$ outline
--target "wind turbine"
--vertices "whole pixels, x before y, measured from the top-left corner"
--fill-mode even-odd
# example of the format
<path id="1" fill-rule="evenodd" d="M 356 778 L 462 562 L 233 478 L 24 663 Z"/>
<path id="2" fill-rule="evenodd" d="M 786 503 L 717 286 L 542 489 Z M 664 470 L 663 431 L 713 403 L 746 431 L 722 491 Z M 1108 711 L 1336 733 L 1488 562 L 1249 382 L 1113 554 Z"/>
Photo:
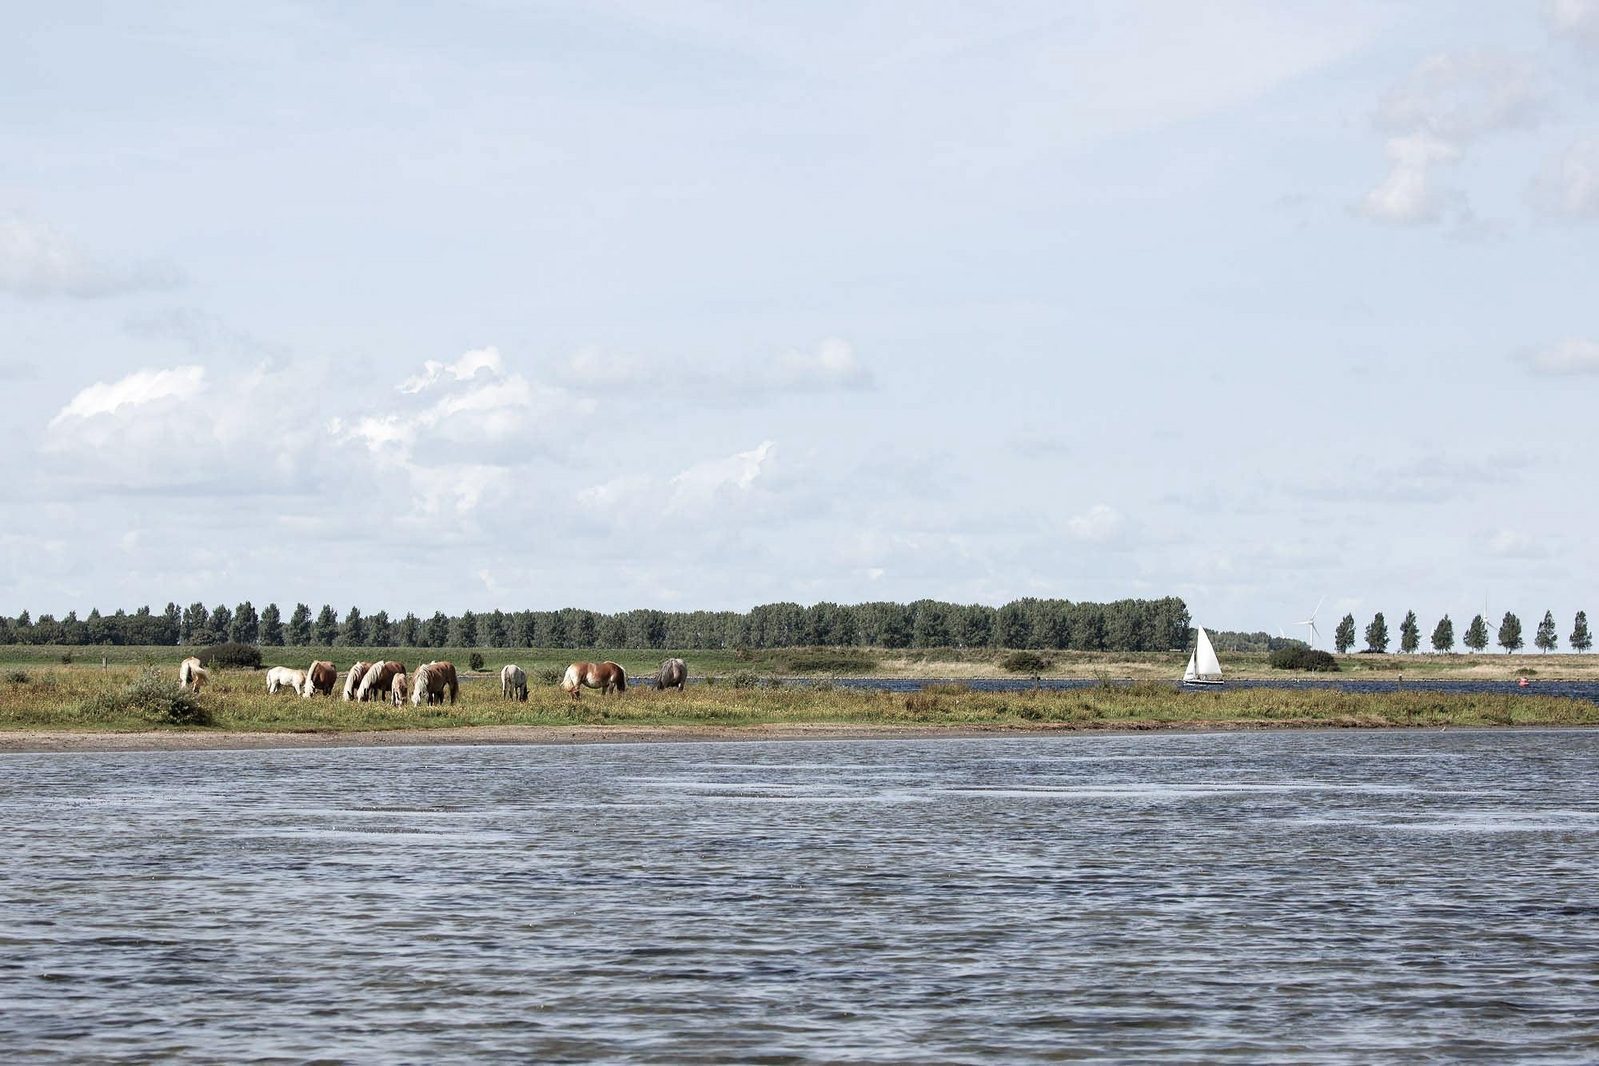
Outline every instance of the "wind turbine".
<path id="1" fill-rule="evenodd" d="M 1293 624 L 1298 625 L 1305 625 L 1309 627 L 1311 632 L 1310 647 L 1314 648 L 1316 640 L 1319 636 L 1319 631 L 1316 624 L 1316 615 L 1326 598 L 1322 597 L 1312 611 L 1307 619 Z"/>

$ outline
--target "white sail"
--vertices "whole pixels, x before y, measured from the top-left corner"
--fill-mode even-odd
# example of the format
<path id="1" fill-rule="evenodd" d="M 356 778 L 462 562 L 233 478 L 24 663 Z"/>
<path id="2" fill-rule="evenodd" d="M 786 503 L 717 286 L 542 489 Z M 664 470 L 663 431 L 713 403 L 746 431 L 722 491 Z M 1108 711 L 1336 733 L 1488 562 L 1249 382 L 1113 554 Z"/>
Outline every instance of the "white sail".
<path id="1" fill-rule="evenodd" d="M 1196 627 L 1197 631 L 1196 646 L 1188 662 L 1183 678 L 1183 682 L 1218 684 L 1222 682 L 1222 669 L 1213 647 L 1205 630 L 1201 627 Z"/>

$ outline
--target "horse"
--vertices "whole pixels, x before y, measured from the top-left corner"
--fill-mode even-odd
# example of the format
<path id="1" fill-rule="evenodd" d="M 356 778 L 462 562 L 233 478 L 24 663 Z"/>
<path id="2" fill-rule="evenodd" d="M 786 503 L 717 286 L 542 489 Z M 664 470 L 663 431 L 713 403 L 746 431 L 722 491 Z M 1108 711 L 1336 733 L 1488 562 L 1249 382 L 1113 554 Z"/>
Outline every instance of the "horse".
<path id="1" fill-rule="evenodd" d="M 301 696 L 308 698 L 316 694 L 332 696 L 337 679 L 337 672 L 333 663 L 328 661 L 312 661 L 305 675 L 305 680 Z"/>
<path id="2" fill-rule="evenodd" d="M 391 695 L 393 679 L 398 675 L 403 675 L 405 671 L 404 664 L 396 661 L 382 661 L 371 665 L 362 678 L 356 691 L 356 699 L 360 701 L 375 700 L 379 698 L 379 693 L 385 700 Z"/>
<path id="3" fill-rule="evenodd" d="M 298 694 L 304 688 L 306 675 L 306 671 L 282 667 L 274 667 L 267 671 L 266 680 L 268 694 L 274 694 L 286 688 L 292 690 Z"/>
<path id="4" fill-rule="evenodd" d="M 394 676 L 392 680 L 391 691 L 392 702 L 395 707 L 403 707 L 408 697 L 408 679 L 406 673 L 401 673 Z"/>
<path id="5" fill-rule="evenodd" d="M 508 664 L 502 668 L 501 674 L 502 688 L 502 695 L 507 698 L 525 701 L 528 695 L 527 676 L 524 670 L 515 664 Z"/>
<path id="6" fill-rule="evenodd" d="M 418 706 L 425 702 L 429 704 L 444 702 L 447 694 L 449 704 L 454 704 L 458 696 L 458 680 L 454 664 L 447 661 L 438 661 L 421 665 L 417 670 L 411 695 L 412 705 Z"/>
<path id="7" fill-rule="evenodd" d="M 192 656 L 184 659 L 180 665 L 178 677 L 179 686 L 185 688 L 194 687 L 197 672 L 203 671 L 201 660 L 197 657 Z"/>
<path id="8" fill-rule="evenodd" d="M 657 690 L 675 687 L 681 692 L 684 688 L 687 677 L 687 669 L 684 660 L 677 658 L 670 658 L 663 661 L 655 678 Z"/>
<path id="9" fill-rule="evenodd" d="M 348 672 L 343 689 L 343 700 L 350 701 L 355 700 L 357 690 L 366 673 L 374 664 L 369 662 L 361 661 L 355 663 Z"/>
<path id="10" fill-rule="evenodd" d="M 596 664 L 589 662 L 573 662 L 566 671 L 560 686 L 576 700 L 580 698 L 580 687 L 599 688 L 603 696 L 613 691 L 626 692 L 626 673 L 620 665 L 610 660 Z"/>

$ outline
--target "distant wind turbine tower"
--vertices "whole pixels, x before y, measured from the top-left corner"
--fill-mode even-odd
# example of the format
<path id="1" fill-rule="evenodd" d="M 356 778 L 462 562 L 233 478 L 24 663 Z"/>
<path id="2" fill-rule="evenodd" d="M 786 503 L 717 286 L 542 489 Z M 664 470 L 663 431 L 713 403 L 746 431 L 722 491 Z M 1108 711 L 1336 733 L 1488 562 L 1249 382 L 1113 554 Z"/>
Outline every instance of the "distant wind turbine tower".
<path id="1" fill-rule="evenodd" d="M 1309 627 L 1311 636 L 1309 643 L 1313 649 L 1319 636 L 1319 632 L 1316 622 L 1316 615 L 1320 608 L 1324 603 L 1326 597 L 1322 597 L 1312 611 L 1307 619 L 1293 624 L 1298 625 L 1304 625 Z"/>

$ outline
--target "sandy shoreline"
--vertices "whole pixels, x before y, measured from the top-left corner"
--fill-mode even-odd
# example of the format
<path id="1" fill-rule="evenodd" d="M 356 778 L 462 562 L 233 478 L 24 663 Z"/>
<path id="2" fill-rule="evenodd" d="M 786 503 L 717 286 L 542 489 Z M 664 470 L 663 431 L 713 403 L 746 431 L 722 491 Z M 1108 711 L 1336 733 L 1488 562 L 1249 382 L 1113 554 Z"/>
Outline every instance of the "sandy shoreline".
<path id="1" fill-rule="evenodd" d="M 724 728 L 704 726 L 661 727 L 639 726 L 487 726 L 414 729 L 289 732 L 152 731 L 114 732 L 51 730 L 0 731 L 0 753 L 129 752 L 300 749 L 453 745 L 457 746 L 752 741 L 905 739 L 1040 734 L 1084 731 L 1045 726 L 1020 728 L 967 726 L 945 727 L 832 725 L 820 724 Z M 1141 732 L 1137 727 L 1117 731 Z"/>
<path id="2" fill-rule="evenodd" d="M 1599 727 L 1575 725 L 1527 726 L 1365 726 L 1333 721 L 1192 720 L 1167 722 L 1129 721 L 1099 724 L 1049 723 L 1021 726 L 875 726 L 822 724 L 731 727 L 691 726 L 485 726 L 418 729 L 287 732 L 158 731 L 114 732 L 51 730 L 0 731 L 0 754 L 54 753 L 206 751 L 441 746 L 544 745 L 735 742 L 938 739 L 1075 734 L 1130 735 L 1154 732 L 1176 733 L 1403 730 L 1552 728 L 1586 730 Z"/>

